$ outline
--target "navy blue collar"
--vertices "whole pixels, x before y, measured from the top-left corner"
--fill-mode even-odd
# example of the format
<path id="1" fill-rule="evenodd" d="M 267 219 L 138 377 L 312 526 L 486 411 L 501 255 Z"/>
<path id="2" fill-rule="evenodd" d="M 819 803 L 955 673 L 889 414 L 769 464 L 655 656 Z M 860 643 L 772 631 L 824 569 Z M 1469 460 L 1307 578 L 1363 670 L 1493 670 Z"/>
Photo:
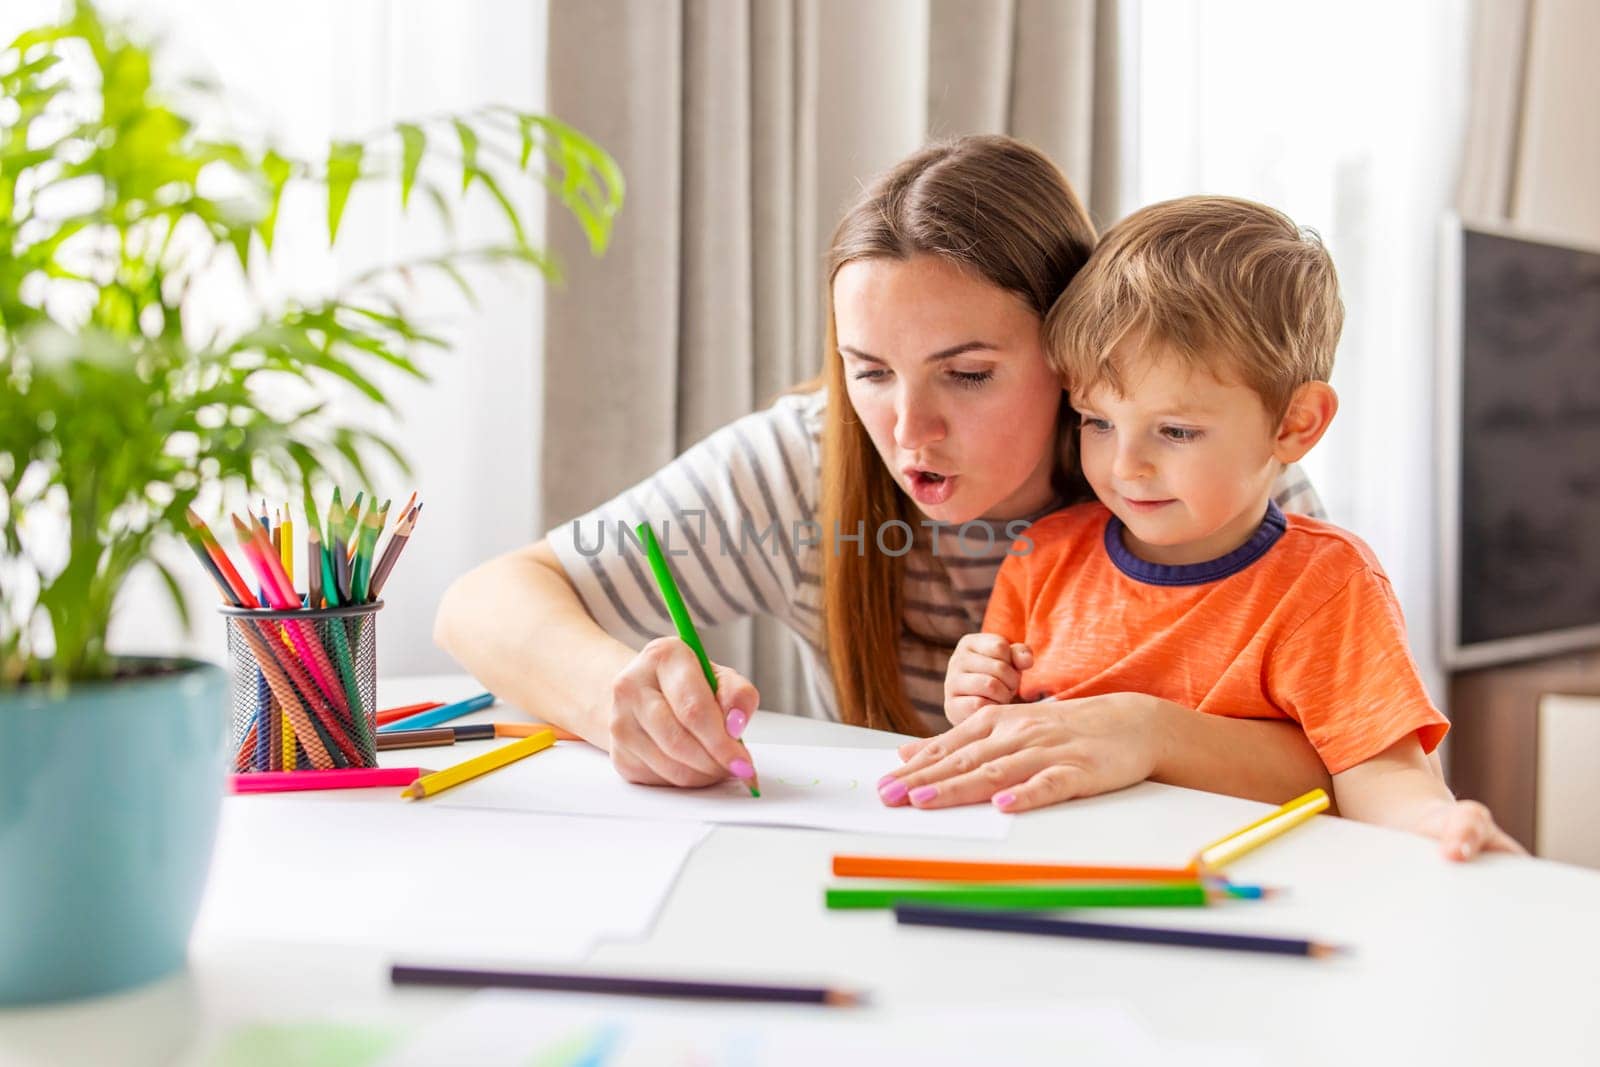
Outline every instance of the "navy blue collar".
<path id="1" fill-rule="evenodd" d="M 1267 552 L 1286 531 L 1286 519 L 1276 502 L 1269 501 L 1266 515 L 1249 540 L 1235 550 L 1215 559 L 1193 564 L 1171 565 L 1152 563 L 1136 557 L 1125 545 L 1121 535 L 1123 524 L 1114 514 L 1109 517 L 1104 534 L 1104 546 L 1110 558 L 1120 571 L 1132 579 L 1147 584 L 1163 586 L 1181 586 L 1205 584 L 1226 578 L 1246 568 Z"/>

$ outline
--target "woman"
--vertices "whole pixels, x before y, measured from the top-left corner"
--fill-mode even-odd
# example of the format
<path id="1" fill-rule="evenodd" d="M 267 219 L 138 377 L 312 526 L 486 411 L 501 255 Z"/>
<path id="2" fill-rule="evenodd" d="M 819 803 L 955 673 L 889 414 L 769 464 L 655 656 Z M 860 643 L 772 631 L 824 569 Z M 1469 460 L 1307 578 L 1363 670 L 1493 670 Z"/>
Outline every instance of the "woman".
<path id="1" fill-rule="evenodd" d="M 1009 138 L 981 135 L 924 148 L 879 178 L 843 217 L 830 250 L 827 337 L 821 379 L 712 435 L 644 482 L 530 546 L 489 562 L 459 579 L 445 595 L 436 621 L 437 642 L 498 694 L 607 748 L 618 773 L 632 782 L 695 787 L 751 772 L 740 736 L 759 699 L 755 687 L 735 670 L 719 664 L 714 695 L 691 650 L 670 634 L 673 628 L 627 528 L 648 520 L 663 538 L 697 626 L 763 610 L 792 629 L 804 656 L 815 716 L 927 737 L 943 729 L 943 669 L 958 638 L 979 628 L 998 565 L 1028 522 L 1087 495 L 1076 473 L 1064 393 L 1045 361 L 1040 328 L 1046 311 L 1087 257 L 1096 237 L 1082 205 L 1057 168 L 1038 152 Z M 1019 798 L 1014 810 L 1121 787 L 1146 778 L 1276 802 L 1328 781 L 1320 761 L 1294 724 L 1226 719 L 1133 693 L 1066 702 L 1041 702 L 992 718 L 1017 745 L 1045 745 L 1055 760 L 1029 783 L 1006 783 Z M 1316 497 L 1292 469 L 1276 488 L 1280 507 L 1315 513 Z M 933 739 L 915 751 L 919 766 L 946 757 L 953 773 L 970 769 Z"/>

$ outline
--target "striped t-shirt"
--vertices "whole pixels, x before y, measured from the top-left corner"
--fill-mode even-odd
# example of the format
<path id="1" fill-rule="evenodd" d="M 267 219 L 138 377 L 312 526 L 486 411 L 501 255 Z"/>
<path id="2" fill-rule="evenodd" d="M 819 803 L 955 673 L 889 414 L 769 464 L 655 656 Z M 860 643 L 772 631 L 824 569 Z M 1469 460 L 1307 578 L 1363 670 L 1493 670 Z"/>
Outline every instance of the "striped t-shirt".
<path id="1" fill-rule="evenodd" d="M 547 539 L 590 614 L 607 633 L 632 646 L 675 631 L 631 529 L 649 520 L 671 561 L 685 604 L 698 628 L 758 613 L 776 617 L 796 637 L 812 706 L 782 710 L 836 720 L 839 712 L 825 655 L 821 584 L 824 536 L 818 514 L 821 480 L 821 440 L 827 392 L 792 394 L 711 434 L 653 475 L 586 514 L 550 531 Z M 943 685 L 947 660 L 963 634 L 979 631 L 998 570 L 1022 525 L 1066 505 L 1057 500 L 1037 514 L 1008 522 L 977 520 L 958 526 L 928 522 L 865 532 L 864 550 L 904 554 L 906 585 L 899 662 L 907 696 L 932 732 L 944 730 Z M 1275 487 L 1274 498 L 1282 510 L 1322 517 L 1321 501 L 1298 468 L 1290 465 Z M 840 540 L 845 551 L 854 550 L 856 542 Z"/>

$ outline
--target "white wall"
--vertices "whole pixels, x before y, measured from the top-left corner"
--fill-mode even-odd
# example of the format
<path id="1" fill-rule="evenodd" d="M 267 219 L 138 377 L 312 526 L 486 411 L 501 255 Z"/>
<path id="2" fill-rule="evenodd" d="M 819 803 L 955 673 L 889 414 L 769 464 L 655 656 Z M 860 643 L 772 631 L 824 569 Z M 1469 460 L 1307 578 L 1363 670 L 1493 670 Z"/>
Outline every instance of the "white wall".
<path id="1" fill-rule="evenodd" d="M 330 138 L 357 136 L 397 119 L 460 110 L 491 101 L 541 111 L 545 99 L 547 2 L 442 4 L 428 0 L 277 0 L 268 7 L 245 0 L 109 0 L 107 10 L 130 14 L 163 37 L 178 73 L 206 72 L 226 86 L 232 121 L 245 129 L 268 131 L 290 152 L 320 155 Z M 432 616 L 442 590 L 456 575 L 489 556 L 528 542 L 541 530 L 537 501 L 543 287 L 534 277 L 475 275 L 481 305 L 468 307 L 448 284 L 420 284 L 410 307 L 456 343 L 455 352 L 428 358 L 432 383 L 391 382 L 400 417 L 383 425 L 397 436 L 413 464 L 413 475 L 368 488 L 399 503 L 415 488 L 426 504 L 417 533 L 385 591 L 386 608 L 380 623 L 380 670 L 387 674 L 446 670 L 450 661 L 430 642 Z M 345 213 L 337 256 L 326 252 L 324 204 L 308 196 L 285 204 L 277 244 L 285 269 L 275 283 L 292 292 L 315 293 L 380 260 L 417 255 L 437 247 L 438 234 L 421 217 L 400 218 L 394 191 L 358 193 Z M 132 582 L 113 627 L 113 647 L 123 651 L 189 650 L 215 659 L 223 656 L 222 627 L 212 612 L 217 598 L 181 549 L 170 558 L 188 586 L 197 632 L 185 638 L 152 575 Z M 62 6 L 54 0 L 7 0 L 0 8 L 0 35 L 9 40 L 24 27 L 52 18 Z M 493 208 L 475 196 L 460 219 L 463 242 L 497 237 Z M 240 298 L 219 279 L 215 297 L 201 312 L 225 321 L 245 313 Z M 543 207 L 526 182 L 512 198 L 532 214 L 534 241 L 543 233 Z M 358 404 L 359 418 L 377 420 Z"/>

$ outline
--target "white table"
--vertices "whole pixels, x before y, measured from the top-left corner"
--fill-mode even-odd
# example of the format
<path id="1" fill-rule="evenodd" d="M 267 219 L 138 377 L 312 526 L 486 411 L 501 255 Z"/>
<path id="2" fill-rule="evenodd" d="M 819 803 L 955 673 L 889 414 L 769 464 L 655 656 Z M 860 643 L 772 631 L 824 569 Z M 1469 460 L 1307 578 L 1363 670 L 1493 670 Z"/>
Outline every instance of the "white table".
<path id="1" fill-rule="evenodd" d="M 897 927 L 886 912 L 829 913 L 820 904 L 834 852 L 1005 857 L 1159 864 L 1183 861 L 1198 845 L 1267 811 L 1264 804 L 1150 784 L 1020 817 L 1008 841 L 997 843 L 722 826 L 692 855 L 651 936 L 642 943 L 603 945 L 590 959 L 591 966 L 824 980 L 870 990 L 887 1026 L 898 1008 L 977 1004 L 1028 1005 L 1039 1011 L 1091 997 L 1123 1002 L 1159 1036 L 1253 1040 L 1274 1064 L 1600 1062 L 1600 873 L 1543 861 L 1494 856 L 1469 865 L 1448 864 L 1428 840 L 1323 817 L 1239 862 L 1231 873 L 1239 880 L 1289 888 L 1288 897 L 1251 907 L 1182 913 L 1180 924 L 1302 935 L 1351 947 L 1349 957 L 1324 961 Z M 263 1015 L 416 1023 L 460 1005 L 463 993 L 389 987 L 385 959 L 319 945 L 194 944 L 188 973 L 126 994 L 62 1006 L 0 1012 L 0 1065 L 196 1063 L 220 1027 Z M 758 742 L 890 747 L 896 738 L 848 727 L 761 712 L 747 734 Z M 468 695 L 480 688 L 468 677 L 385 682 L 383 705 Z M 504 706 L 462 722 L 512 718 Z M 455 746 L 450 762 L 479 750 L 486 742 Z M 419 753 L 401 751 L 388 763 L 413 763 Z"/>

